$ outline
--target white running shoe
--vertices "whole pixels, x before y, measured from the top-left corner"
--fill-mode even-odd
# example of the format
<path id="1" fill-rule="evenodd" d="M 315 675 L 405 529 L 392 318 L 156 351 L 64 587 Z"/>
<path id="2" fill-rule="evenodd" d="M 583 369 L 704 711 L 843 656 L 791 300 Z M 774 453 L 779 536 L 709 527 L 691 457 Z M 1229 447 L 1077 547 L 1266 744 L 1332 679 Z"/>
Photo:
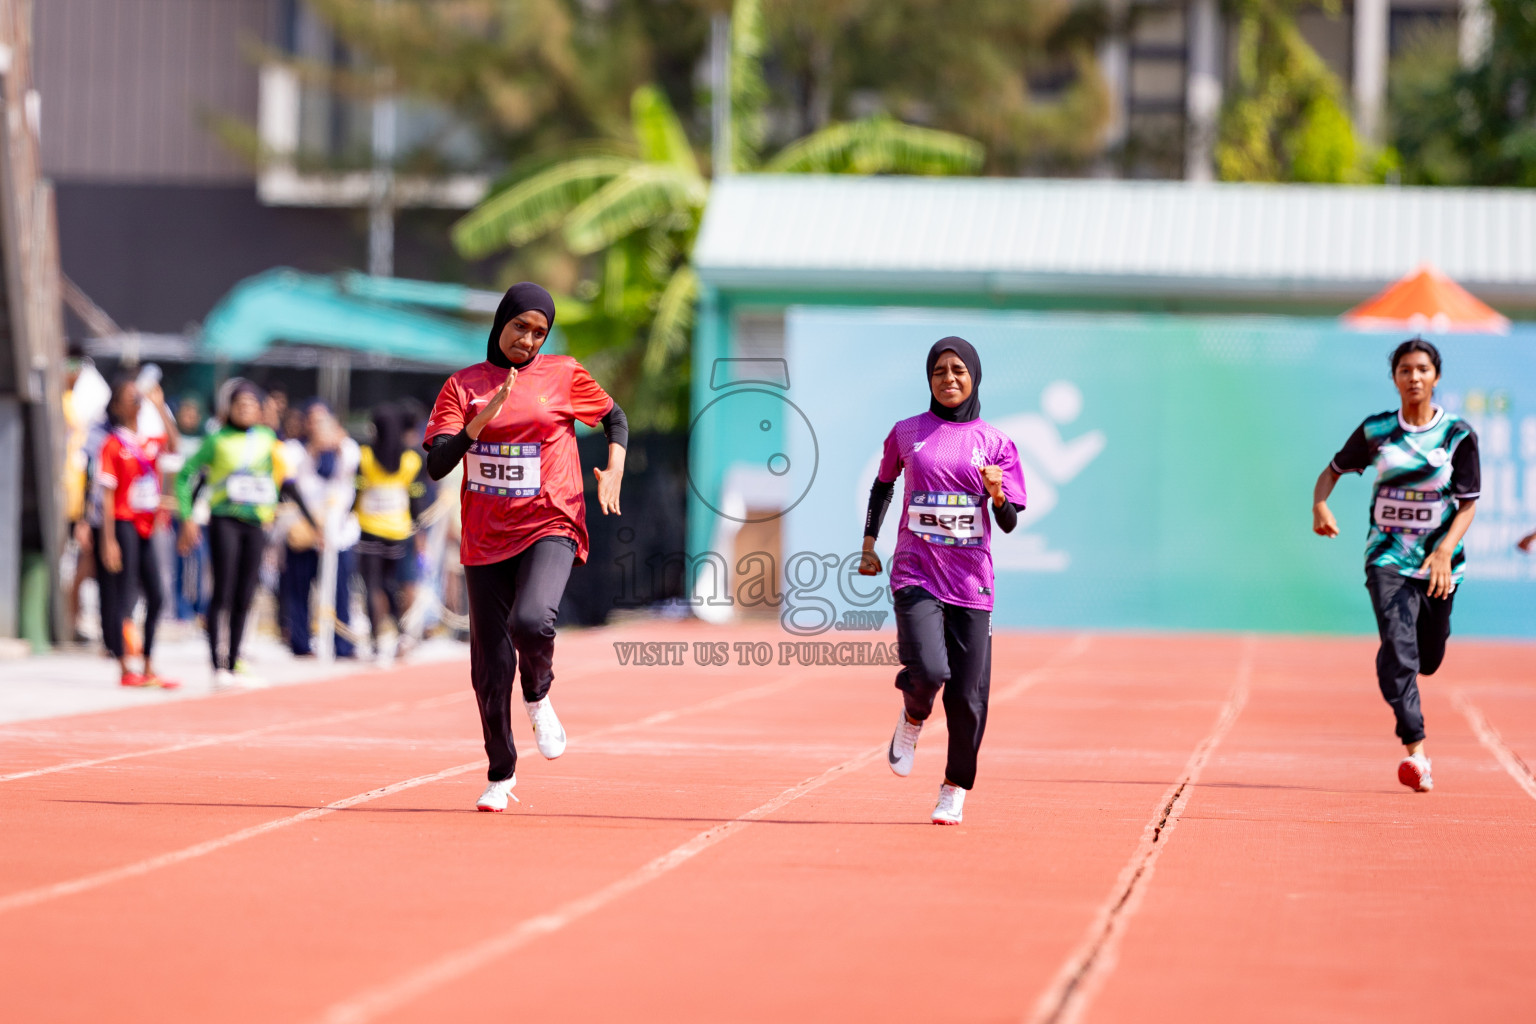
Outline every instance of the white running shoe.
<path id="1" fill-rule="evenodd" d="M 394 664 L 399 648 L 399 635 L 395 632 L 389 632 L 378 637 L 375 644 L 377 662 L 382 667 L 389 667 Z"/>
<path id="2" fill-rule="evenodd" d="M 945 781 L 941 786 L 938 800 L 931 817 L 932 823 L 939 825 L 957 825 L 962 822 L 963 808 L 966 791 Z"/>
<path id="3" fill-rule="evenodd" d="M 1418 792 L 1430 792 L 1433 788 L 1430 760 L 1421 752 L 1404 758 L 1400 763 L 1398 769 L 1398 778 L 1401 783 Z"/>
<path id="4" fill-rule="evenodd" d="M 259 689 L 266 688 L 271 684 L 265 678 L 251 671 L 244 660 L 236 663 L 232 673 L 233 685 L 240 688 L 251 689 Z"/>
<path id="5" fill-rule="evenodd" d="M 216 690 L 231 689 L 237 686 L 233 673 L 226 669 L 216 669 L 213 678 L 213 686 Z"/>
<path id="6" fill-rule="evenodd" d="M 538 701 L 530 703 L 525 701 L 525 708 L 529 717 L 540 753 L 547 759 L 557 758 L 564 752 L 567 742 L 566 733 L 552 706 L 550 700 L 547 696 Z"/>
<path id="7" fill-rule="evenodd" d="M 500 812 L 505 811 L 508 805 L 509 798 L 513 801 L 520 802 L 512 791 L 516 784 L 515 774 L 507 779 L 490 782 L 476 803 L 477 810 L 484 812 Z"/>
<path id="8" fill-rule="evenodd" d="M 922 727 L 922 723 L 911 723 L 904 710 L 899 713 L 899 719 L 888 749 L 888 762 L 891 769 L 898 776 L 905 777 L 909 775 L 915 758 L 915 750 Z"/>

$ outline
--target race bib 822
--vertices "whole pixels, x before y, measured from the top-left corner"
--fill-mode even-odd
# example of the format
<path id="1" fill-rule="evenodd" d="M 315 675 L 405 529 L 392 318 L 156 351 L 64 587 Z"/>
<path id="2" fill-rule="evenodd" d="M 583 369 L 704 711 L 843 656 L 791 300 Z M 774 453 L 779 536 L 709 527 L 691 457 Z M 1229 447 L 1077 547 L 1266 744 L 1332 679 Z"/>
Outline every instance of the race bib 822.
<path id="1" fill-rule="evenodd" d="M 466 456 L 466 487 L 471 492 L 507 498 L 523 498 L 540 494 L 540 443 L 521 443 L 505 444 L 473 442 Z"/>
<path id="2" fill-rule="evenodd" d="M 985 542 L 983 496 L 971 494 L 947 492 L 916 492 L 909 498 L 907 510 L 908 530 L 930 543 L 958 546 L 977 546 Z"/>

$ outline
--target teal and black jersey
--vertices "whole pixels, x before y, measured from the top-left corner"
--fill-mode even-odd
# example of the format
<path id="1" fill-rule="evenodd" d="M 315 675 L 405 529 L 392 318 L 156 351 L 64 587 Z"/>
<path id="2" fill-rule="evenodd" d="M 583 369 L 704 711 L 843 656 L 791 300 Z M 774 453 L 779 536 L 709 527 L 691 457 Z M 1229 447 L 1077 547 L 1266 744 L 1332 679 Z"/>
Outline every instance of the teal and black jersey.
<path id="1" fill-rule="evenodd" d="M 1421 427 L 1409 426 L 1396 410 L 1370 416 L 1355 430 L 1330 464 L 1337 473 L 1360 473 L 1374 465 L 1377 474 L 1366 553 L 1367 565 L 1388 567 L 1407 577 L 1429 578 L 1425 561 L 1445 536 L 1461 502 L 1476 500 L 1480 492 L 1480 464 L 1476 432 L 1460 418 L 1435 406 L 1432 422 Z M 1461 544 L 1452 554 L 1453 582 L 1461 582 L 1465 559 Z"/>

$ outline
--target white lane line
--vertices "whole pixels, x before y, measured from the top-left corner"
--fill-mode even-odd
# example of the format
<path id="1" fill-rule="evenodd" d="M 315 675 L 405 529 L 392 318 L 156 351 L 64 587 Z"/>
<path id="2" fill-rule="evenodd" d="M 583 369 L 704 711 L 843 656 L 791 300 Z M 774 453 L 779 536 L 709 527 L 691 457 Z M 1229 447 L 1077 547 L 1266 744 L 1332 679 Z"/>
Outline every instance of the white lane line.
<path id="1" fill-rule="evenodd" d="M 1106 901 L 1100 907 L 1081 944 L 1066 961 L 1028 1018 L 1029 1024 L 1071 1024 L 1079 1020 L 1115 966 L 1120 943 L 1150 883 L 1157 862 L 1192 795 L 1207 762 L 1233 726 L 1248 700 L 1252 673 L 1254 638 L 1246 637 L 1235 679 L 1212 729 L 1195 748 L 1176 782 L 1165 792 L 1132 855 L 1119 876 Z"/>
<path id="2" fill-rule="evenodd" d="M 312 820 L 412 788 L 484 768 L 483 759 L 405 780 L 247 828 L 210 840 L 126 865 L 70 880 L 19 891 L 0 898 L 0 914 L 97 888 L 206 855 L 267 833 Z M 777 692 L 806 679 L 809 674 L 803 673 L 781 680 L 703 701 L 683 708 L 651 715 L 634 722 L 621 723 L 599 729 L 585 735 L 588 741 L 618 732 L 631 730 L 659 721 L 669 721 L 686 714 L 709 710 L 742 700 Z"/>
<path id="3" fill-rule="evenodd" d="M 1459 688 L 1451 691 L 1450 697 L 1453 704 L 1464 716 L 1480 742 L 1494 757 L 1505 770 L 1528 795 L 1536 800 L 1536 778 L 1531 769 L 1503 739 L 1499 732 L 1490 724 L 1477 706 Z"/>
<path id="4" fill-rule="evenodd" d="M 561 906 L 550 913 L 527 918 L 506 931 L 446 955 L 392 983 L 376 987 L 330 1007 L 320 1019 L 326 1024 L 361 1024 L 391 1011 L 599 910 L 623 896 L 672 871 L 699 854 L 800 797 L 883 756 L 887 750 L 884 743 L 804 781 L 731 821 L 707 830 L 607 886 Z M 1089 634 L 1081 634 L 1032 671 L 1023 674 L 994 698 L 996 702 L 1018 696 L 1047 676 L 1053 669 L 1086 653 L 1092 641 Z M 784 689 L 791 681 L 785 680 L 709 702 L 717 706 Z"/>
<path id="5" fill-rule="evenodd" d="M 682 715 L 716 709 L 778 693 L 797 685 L 806 678 L 802 673 L 738 691 L 734 691 L 684 708 L 659 712 L 633 723 L 634 727 L 641 727 L 668 722 Z M 601 735 L 602 731 L 588 735 L 594 737 Z"/>
<path id="6" fill-rule="evenodd" d="M 157 756 L 241 741 L 286 730 L 343 722 L 405 710 L 420 711 L 470 698 L 464 691 L 414 702 L 402 701 L 373 708 L 356 710 L 262 726 L 236 733 L 205 736 L 193 740 L 96 758 L 79 760 L 0 775 L 0 783 L 72 770 L 119 762 L 135 758 Z"/>
<path id="7" fill-rule="evenodd" d="M 472 691 L 462 690 L 453 693 L 416 702 L 397 702 L 376 708 L 343 712 L 260 727 L 237 733 L 206 736 L 173 744 L 98 758 L 80 760 L 1 775 L 0 783 L 149 756 L 154 756 L 234 742 L 293 729 L 346 721 L 403 710 L 422 710 L 473 699 Z M 602 668 L 578 669 L 561 677 L 568 680 L 599 674 Z M 55 731 L 39 734 L 51 737 L 60 735 Z"/>
<path id="8" fill-rule="evenodd" d="M 551 912 L 524 919 L 506 931 L 446 955 L 390 984 L 374 988 L 330 1007 L 321 1018 L 326 1024 L 360 1024 L 388 1013 L 438 987 L 458 979 L 542 937 L 558 931 L 685 864 L 694 857 L 795 800 L 879 758 L 886 752 L 883 743 L 781 792 L 777 796 L 729 822 L 708 829 L 603 888 L 562 905 Z"/>
<path id="9" fill-rule="evenodd" d="M 197 858 L 262 835 L 300 823 L 314 820 L 345 809 L 425 784 L 452 777 L 482 767 L 483 762 L 477 761 L 395 783 L 241 830 L 175 851 L 72 880 L 22 891 L 0 898 L 0 913 L 36 905 L 54 899 L 98 888 L 119 881 L 144 875 L 156 870 Z"/>
<path id="10" fill-rule="evenodd" d="M 1092 644 L 1091 634 L 1080 633 L 1069 644 L 1048 658 L 1034 669 L 1023 674 L 1007 687 L 993 697 L 993 701 L 1006 701 L 1018 696 L 1028 690 L 1061 665 L 1076 659 L 1086 652 Z"/>

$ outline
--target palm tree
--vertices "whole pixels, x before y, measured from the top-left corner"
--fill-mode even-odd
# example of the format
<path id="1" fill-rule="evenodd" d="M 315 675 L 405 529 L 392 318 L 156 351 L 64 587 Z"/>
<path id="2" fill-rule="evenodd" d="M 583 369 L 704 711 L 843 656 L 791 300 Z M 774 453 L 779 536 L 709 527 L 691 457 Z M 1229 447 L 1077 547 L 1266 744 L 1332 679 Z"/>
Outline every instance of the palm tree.
<path id="1" fill-rule="evenodd" d="M 635 387 L 631 399 L 638 425 L 665 429 L 678 426 L 686 412 L 686 377 L 666 373 L 686 351 L 699 284 L 689 259 L 708 198 L 709 186 L 677 115 L 659 88 L 648 84 L 634 91 L 631 104 L 632 143 L 591 143 L 557 163 L 534 172 L 489 197 L 453 226 L 453 244 L 465 258 L 481 258 L 555 233 L 574 256 L 603 253 L 601 282 L 591 307 L 576 306 L 574 316 L 562 312 L 561 322 L 574 344 L 618 360 Z M 757 168 L 767 172 L 955 174 L 974 173 L 983 165 L 983 146 L 972 139 L 879 116 L 830 126 L 796 141 Z M 763 47 L 759 0 L 736 0 L 732 28 L 732 171 L 756 168 L 765 94 L 759 69 Z"/>

